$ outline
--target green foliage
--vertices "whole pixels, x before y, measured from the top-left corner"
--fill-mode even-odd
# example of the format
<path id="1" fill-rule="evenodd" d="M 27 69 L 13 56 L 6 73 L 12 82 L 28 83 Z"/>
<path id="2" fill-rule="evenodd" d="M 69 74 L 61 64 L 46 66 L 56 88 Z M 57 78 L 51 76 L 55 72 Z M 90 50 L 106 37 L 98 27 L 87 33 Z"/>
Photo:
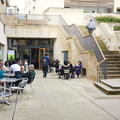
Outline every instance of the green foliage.
<path id="1" fill-rule="evenodd" d="M 96 20 L 99 22 L 112 23 L 120 23 L 120 18 L 118 18 L 110 16 L 102 16 L 100 17 L 96 17 Z"/>
<path id="2" fill-rule="evenodd" d="M 120 31 L 120 26 L 114 26 L 114 31 Z"/>

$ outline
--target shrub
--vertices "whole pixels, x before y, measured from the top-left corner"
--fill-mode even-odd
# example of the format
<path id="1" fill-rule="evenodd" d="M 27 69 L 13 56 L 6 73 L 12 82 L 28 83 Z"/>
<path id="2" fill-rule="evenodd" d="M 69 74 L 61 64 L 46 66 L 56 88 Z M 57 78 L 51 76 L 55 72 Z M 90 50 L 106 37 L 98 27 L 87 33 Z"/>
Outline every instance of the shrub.
<path id="1" fill-rule="evenodd" d="M 114 23 L 120 23 L 120 18 L 118 18 L 110 16 L 102 16 L 100 17 L 96 17 L 96 20 L 99 22 Z"/>
<path id="2" fill-rule="evenodd" d="M 120 26 L 114 26 L 114 31 L 120 31 Z"/>

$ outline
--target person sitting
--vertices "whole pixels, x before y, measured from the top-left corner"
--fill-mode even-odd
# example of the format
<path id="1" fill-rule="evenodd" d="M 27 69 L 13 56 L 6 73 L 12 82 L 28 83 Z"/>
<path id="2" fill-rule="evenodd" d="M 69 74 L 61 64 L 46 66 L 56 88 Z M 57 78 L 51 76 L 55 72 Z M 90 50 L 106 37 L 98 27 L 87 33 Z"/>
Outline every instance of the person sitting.
<path id="1" fill-rule="evenodd" d="M 93 21 L 92 20 L 91 18 L 87 25 L 87 28 L 90 34 L 92 34 L 93 30 L 95 29 L 95 25 Z"/>
<path id="2" fill-rule="evenodd" d="M 26 58 L 24 61 L 24 70 L 27 71 L 28 69 L 28 60 Z"/>
<path id="3" fill-rule="evenodd" d="M 2 69 L 3 69 L 1 64 L 0 67 L 0 79 L 3 79 L 4 77 L 4 73 Z M 0 85 L 3 85 L 2 81 L 1 83 L 0 81 Z"/>
<path id="4" fill-rule="evenodd" d="M 19 66 L 19 61 L 14 60 L 12 65 L 10 67 L 10 71 L 14 73 L 16 75 L 14 77 L 18 79 L 22 78 L 22 74 L 20 64 Z M 13 86 L 18 86 L 19 84 L 22 80 L 19 80 L 14 83 L 13 82 Z"/>
<path id="5" fill-rule="evenodd" d="M 24 73 L 23 76 L 24 78 L 28 78 L 28 84 L 32 83 L 34 79 L 35 76 L 34 65 L 32 64 L 28 66 L 28 72 Z"/>
<path id="6" fill-rule="evenodd" d="M 3 60 L 0 60 L 0 65 L 2 66 L 2 70 L 5 72 L 9 71 L 9 68 L 5 65 Z"/>
<path id="7" fill-rule="evenodd" d="M 81 73 L 82 66 L 82 62 L 80 61 L 78 61 L 78 63 L 75 68 L 76 74 L 78 78 Z"/>
<path id="8" fill-rule="evenodd" d="M 17 60 L 14 60 L 12 65 L 10 66 L 10 70 L 15 74 L 15 78 L 21 78 L 22 76 L 21 68 L 19 64 L 18 65 L 19 62 L 15 61 Z"/>

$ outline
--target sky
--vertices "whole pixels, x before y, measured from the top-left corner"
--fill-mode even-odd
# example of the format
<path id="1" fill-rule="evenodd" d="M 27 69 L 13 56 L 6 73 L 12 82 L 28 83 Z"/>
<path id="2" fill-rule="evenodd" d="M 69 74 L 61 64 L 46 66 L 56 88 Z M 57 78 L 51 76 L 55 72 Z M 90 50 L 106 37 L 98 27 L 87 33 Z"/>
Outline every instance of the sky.
<path id="1" fill-rule="evenodd" d="M 22 12 L 24 9 L 24 4 L 25 0 L 10 0 L 10 5 L 13 5 L 18 7 L 20 12 Z"/>

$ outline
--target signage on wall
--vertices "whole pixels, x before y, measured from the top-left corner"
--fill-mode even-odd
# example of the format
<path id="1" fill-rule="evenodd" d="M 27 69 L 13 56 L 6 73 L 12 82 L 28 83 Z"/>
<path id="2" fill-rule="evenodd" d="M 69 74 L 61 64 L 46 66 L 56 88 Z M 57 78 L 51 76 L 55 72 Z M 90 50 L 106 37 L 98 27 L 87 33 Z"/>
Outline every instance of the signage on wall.
<path id="1" fill-rule="evenodd" d="M 9 60 L 14 60 L 15 58 L 15 51 L 13 50 L 8 50 L 8 60 L 11 61 Z"/>

